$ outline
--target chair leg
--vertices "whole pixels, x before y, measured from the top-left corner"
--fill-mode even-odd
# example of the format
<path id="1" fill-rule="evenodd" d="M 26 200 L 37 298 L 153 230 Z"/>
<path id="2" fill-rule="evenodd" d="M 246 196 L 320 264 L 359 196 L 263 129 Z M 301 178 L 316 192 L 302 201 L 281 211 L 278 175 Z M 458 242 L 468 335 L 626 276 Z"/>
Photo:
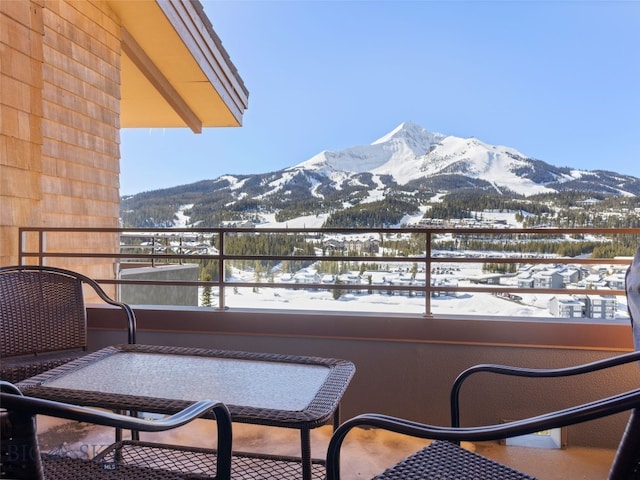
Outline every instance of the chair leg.
<path id="1" fill-rule="evenodd" d="M 634 409 L 631 414 L 621 441 L 620 446 L 617 452 L 611 469 L 609 475 L 609 480 L 640 480 L 640 411 Z"/>
<path id="2" fill-rule="evenodd" d="M 0 443 L 0 478 L 8 478 L 20 480 L 42 480 L 44 476 L 36 434 L 36 422 L 35 415 L 12 411 L 2 410 L 0 414 L 0 430 L 1 434 Z"/>

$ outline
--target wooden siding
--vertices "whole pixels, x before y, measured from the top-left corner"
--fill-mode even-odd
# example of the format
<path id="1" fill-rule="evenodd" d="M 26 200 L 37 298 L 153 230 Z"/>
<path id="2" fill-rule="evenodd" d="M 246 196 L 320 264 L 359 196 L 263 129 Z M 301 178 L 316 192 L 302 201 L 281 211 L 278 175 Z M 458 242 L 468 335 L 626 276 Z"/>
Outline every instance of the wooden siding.
<path id="1" fill-rule="evenodd" d="M 17 262 L 18 227 L 40 225 L 114 227 L 118 225 L 119 210 L 120 108 L 120 84 L 121 26 L 118 18 L 103 1 L 31 0 L 0 2 L 0 40 L 2 44 L 3 58 L 0 74 L 2 112 L 0 202 L 0 266 Z M 82 266 L 78 264 L 61 265 L 95 276 L 113 276 L 113 262 L 107 261 L 101 265 Z M 73 245 L 78 246 L 78 240 L 67 236 L 47 238 L 48 250 L 65 249 Z M 98 251 L 113 251 L 116 236 L 103 246 L 91 245 Z"/>
<path id="2" fill-rule="evenodd" d="M 3 60 L 0 64 L 0 124 L 2 128 L 0 136 L 0 265 L 15 263 L 18 244 L 18 227 L 22 225 L 34 226 L 41 223 L 42 194 L 39 180 L 42 170 L 42 137 L 41 133 L 42 105 L 42 62 L 43 40 L 42 1 L 1 1 L 0 6 L 0 45 Z"/>

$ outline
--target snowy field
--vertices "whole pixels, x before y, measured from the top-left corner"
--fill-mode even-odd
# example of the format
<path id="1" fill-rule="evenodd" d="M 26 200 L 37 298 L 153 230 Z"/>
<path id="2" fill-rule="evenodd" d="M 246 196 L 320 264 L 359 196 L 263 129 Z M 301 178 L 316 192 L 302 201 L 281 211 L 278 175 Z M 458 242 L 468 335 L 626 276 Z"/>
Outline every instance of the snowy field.
<path id="1" fill-rule="evenodd" d="M 283 277 L 276 276 L 272 287 L 262 287 L 254 289 L 249 287 L 227 288 L 225 295 L 225 305 L 231 308 L 257 308 L 298 310 L 390 313 L 425 314 L 426 302 L 424 296 L 408 296 L 406 292 L 390 295 L 382 292 L 367 293 L 366 289 L 351 293 L 344 292 L 337 300 L 331 290 L 288 289 L 278 286 Z M 549 294 L 519 294 L 522 300 L 516 301 L 488 293 L 458 292 L 454 294 L 430 298 L 432 314 L 447 315 L 496 316 L 505 318 L 520 317 L 553 318 L 549 310 L 549 301 L 555 295 Z M 458 287 L 473 286 L 469 280 L 458 280 L 458 278 L 471 278 L 482 273 L 478 264 L 456 264 L 461 269 L 453 275 L 432 275 L 433 278 L 456 280 Z M 252 272 L 236 271 L 228 281 L 251 282 L 256 281 Z M 628 319 L 625 297 L 617 297 L 618 301 L 616 319 Z M 212 305 L 217 306 L 217 290 L 212 289 Z"/>
<path id="2" fill-rule="evenodd" d="M 331 291 L 290 290 L 275 287 L 271 288 L 260 288 L 257 292 L 249 288 L 238 288 L 236 293 L 227 288 L 226 305 L 232 308 L 259 308 L 297 310 L 391 313 L 423 314 L 425 310 L 425 296 L 410 297 L 397 295 L 393 296 L 378 293 L 344 294 L 338 299 L 334 299 Z M 486 293 L 460 293 L 455 296 L 444 296 L 431 298 L 431 313 L 441 315 L 463 315 L 484 316 L 553 318 L 548 309 L 548 303 L 552 295 L 524 295 L 520 303 Z M 616 318 L 628 319 L 624 297 L 618 297 L 618 310 Z M 213 303 L 217 305 L 217 298 L 213 296 Z"/>

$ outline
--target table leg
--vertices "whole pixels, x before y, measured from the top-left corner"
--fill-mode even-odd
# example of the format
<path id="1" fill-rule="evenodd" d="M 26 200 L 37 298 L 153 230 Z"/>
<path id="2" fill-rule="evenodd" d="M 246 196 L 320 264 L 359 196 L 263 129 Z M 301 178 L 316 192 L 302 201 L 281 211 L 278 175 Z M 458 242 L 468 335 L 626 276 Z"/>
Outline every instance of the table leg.
<path id="1" fill-rule="evenodd" d="M 310 429 L 304 428 L 300 430 L 301 434 L 301 450 L 302 476 L 303 480 L 312 480 L 312 462 L 310 440 Z M 334 412 L 332 422 L 333 430 L 337 429 L 340 424 L 340 408 L 339 404 Z"/>
<path id="2" fill-rule="evenodd" d="M 333 430 L 335 433 L 335 430 L 339 427 L 341 422 L 340 411 L 340 406 L 339 404 L 334 412 L 333 419 Z"/>
<path id="3" fill-rule="evenodd" d="M 303 480 L 312 480 L 312 463 L 311 458 L 310 435 L 310 431 L 307 427 L 300 430 L 301 434 L 301 452 L 302 472 L 302 476 Z"/>

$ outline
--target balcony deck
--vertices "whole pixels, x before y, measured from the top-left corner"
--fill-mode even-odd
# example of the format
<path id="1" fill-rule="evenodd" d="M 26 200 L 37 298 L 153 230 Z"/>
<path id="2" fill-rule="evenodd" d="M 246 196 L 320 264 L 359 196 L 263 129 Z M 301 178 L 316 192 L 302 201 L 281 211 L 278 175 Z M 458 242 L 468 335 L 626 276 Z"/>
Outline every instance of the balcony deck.
<path id="1" fill-rule="evenodd" d="M 607 476 L 615 451 L 608 449 L 573 447 L 565 449 L 546 449 L 531 447 L 503 446 L 495 443 L 483 442 L 469 447 L 481 454 L 534 476 L 542 480 L 563 480 L 567 478 L 587 480 L 601 480 Z M 376 430 L 355 430 L 345 441 L 343 453 L 343 480 L 358 480 L 370 478 L 428 443 L 427 441 Z M 40 443 L 47 449 L 63 448 L 70 452 L 90 453 L 113 441 L 113 430 L 41 417 L 39 421 Z M 267 452 L 285 455 L 299 455 L 299 437 L 297 431 L 261 426 L 234 424 L 234 449 L 241 451 Z M 146 434 L 146 438 L 151 438 L 163 442 L 215 447 L 215 436 L 212 431 L 212 423 L 205 420 L 197 420 L 194 424 L 183 427 L 175 431 L 158 434 Z M 315 457 L 323 459 L 332 429 L 327 426 L 312 431 L 312 451 Z"/>

